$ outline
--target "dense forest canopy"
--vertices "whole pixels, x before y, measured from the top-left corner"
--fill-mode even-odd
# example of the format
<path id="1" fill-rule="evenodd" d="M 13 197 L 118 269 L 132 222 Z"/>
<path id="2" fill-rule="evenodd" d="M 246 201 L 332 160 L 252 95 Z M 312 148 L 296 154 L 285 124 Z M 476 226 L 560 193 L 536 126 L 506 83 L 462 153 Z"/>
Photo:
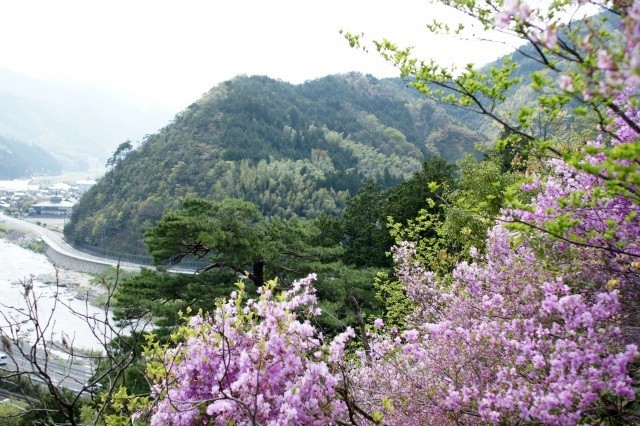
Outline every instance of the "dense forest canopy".
<path id="1" fill-rule="evenodd" d="M 372 179 L 386 189 L 407 179 L 420 169 L 423 160 L 436 154 L 452 162 L 475 150 L 475 146 L 487 143 L 483 136 L 466 127 L 431 101 L 422 97 L 398 79 L 380 80 L 355 73 L 331 76 L 297 85 L 293 85 L 265 77 L 238 77 L 217 86 L 176 116 L 172 123 L 157 133 L 146 138 L 138 148 L 112 159 L 111 170 L 82 198 L 64 232 L 74 242 L 145 252 L 142 233 L 160 219 L 163 213 L 178 208 L 183 197 L 198 197 L 212 199 L 237 198 L 255 203 L 263 216 L 284 218 L 299 217 L 313 218 L 321 214 L 335 215 L 342 212 L 348 199 L 355 194 L 365 179 Z"/>

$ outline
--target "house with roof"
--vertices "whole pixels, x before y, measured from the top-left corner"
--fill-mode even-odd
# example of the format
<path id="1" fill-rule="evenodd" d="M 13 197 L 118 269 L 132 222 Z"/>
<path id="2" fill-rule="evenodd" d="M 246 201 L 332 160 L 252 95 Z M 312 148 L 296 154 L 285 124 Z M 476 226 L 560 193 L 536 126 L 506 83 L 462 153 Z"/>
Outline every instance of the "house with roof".
<path id="1" fill-rule="evenodd" d="M 72 208 L 75 203 L 62 199 L 62 197 L 53 197 L 49 200 L 35 204 L 29 207 L 28 216 L 51 217 L 66 218 L 70 216 Z"/>

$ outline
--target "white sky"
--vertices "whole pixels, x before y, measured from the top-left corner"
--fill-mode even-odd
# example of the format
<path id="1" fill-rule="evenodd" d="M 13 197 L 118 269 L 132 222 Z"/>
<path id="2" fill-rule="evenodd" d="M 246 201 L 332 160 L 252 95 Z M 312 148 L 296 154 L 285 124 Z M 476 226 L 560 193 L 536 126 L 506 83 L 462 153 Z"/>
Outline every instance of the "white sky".
<path id="1" fill-rule="evenodd" d="M 433 57 L 445 63 L 485 62 L 506 53 L 505 48 L 495 44 L 477 44 L 432 38 L 424 24 L 451 11 L 429 4 L 428 0 L 206 0 L 1 0 L 0 5 L 0 67 L 44 78 L 62 79 L 93 84 L 126 96 L 146 99 L 178 111 L 197 99 L 213 86 L 238 74 L 265 75 L 296 83 L 330 74 L 357 71 L 381 77 L 398 76 L 398 72 L 374 53 L 367 54 L 350 48 L 338 31 L 342 29 L 376 39 L 386 37 L 402 45 L 414 45 L 424 58 Z"/>

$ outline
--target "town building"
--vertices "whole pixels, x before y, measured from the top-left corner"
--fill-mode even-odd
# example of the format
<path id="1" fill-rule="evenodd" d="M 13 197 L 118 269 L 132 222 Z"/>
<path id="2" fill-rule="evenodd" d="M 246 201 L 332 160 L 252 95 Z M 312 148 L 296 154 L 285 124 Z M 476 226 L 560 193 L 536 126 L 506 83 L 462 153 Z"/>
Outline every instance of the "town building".
<path id="1" fill-rule="evenodd" d="M 66 218 L 70 216 L 74 203 L 63 199 L 60 197 L 52 197 L 50 200 L 34 204 L 29 207 L 28 214 L 29 216 L 52 217 Z"/>

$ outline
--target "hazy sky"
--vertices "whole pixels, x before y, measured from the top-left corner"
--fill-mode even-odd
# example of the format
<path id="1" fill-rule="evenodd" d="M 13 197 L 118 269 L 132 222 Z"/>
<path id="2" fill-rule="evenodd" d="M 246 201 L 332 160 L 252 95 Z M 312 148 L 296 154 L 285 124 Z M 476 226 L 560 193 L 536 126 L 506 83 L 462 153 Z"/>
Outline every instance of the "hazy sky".
<path id="1" fill-rule="evenodd" d="M 55 78 L 94 84 L 122 95 L 147 99 L 177 111 L 188 105 L 213 86 L 238 74 L 260 74 L 296 83 L 329 74 L 356 71 L 383 77 L 398 75 L 397 71 L 374 53 L 367 54 L 351 49 L 339 33 L 340 29 L 365 34 L 369 39 L 386 37 L 403 45 L 415 45 L 423 57 L 433 57 L 447 63 L 454 61 L 483 63 L 507 51 L 498 44 L 477 44 L 432 38 L 424 24 L 449 13 L 448 9 L 432 5 L 426 0 L 277 0 L 217 0 L 199 1 L 177 0 L 4 0 L 0 4 L 0 67 L 44 78 Z"/>

